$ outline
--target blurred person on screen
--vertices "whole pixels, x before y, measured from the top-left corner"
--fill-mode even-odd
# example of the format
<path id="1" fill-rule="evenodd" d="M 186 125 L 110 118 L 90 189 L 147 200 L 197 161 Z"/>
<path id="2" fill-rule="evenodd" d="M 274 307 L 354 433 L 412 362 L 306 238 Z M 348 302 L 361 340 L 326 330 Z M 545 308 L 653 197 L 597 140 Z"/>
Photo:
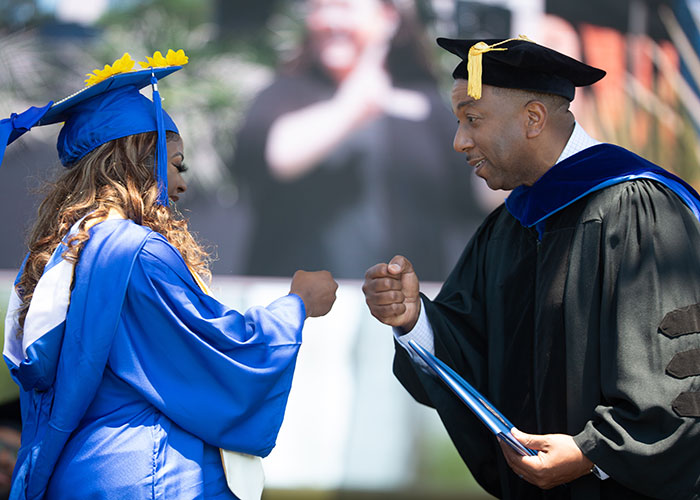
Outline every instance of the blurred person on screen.
<path id="1" fill-rule="evenodd" d="M 254 220 L 245 273 L 256 275 L 286 275 L 298 265 L 327 268 L 339 278 L 361 278 L 368 264 L 402 249 L 421 265 L 426 280 L 442 280 L 447 270 L 444 264 L 455 259 L 483 215 L 474 195 L 476 179 L 463 168 L 462 159 L 441 147 L 450 136 L 454 120 L 439 93 L 424 46 L 422 28 L 411 3 L 385 0 L 307 0 L 304 40 L 296 57 L 281 67 L 274 81 L 257 96 L 238 135 L 234 171 L 250 197 Z"/>

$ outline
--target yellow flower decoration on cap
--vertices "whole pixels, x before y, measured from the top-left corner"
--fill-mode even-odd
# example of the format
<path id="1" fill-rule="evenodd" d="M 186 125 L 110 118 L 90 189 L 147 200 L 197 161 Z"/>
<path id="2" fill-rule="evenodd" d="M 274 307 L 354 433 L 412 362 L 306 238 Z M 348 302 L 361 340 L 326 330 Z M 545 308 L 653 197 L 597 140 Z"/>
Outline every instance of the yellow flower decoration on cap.
<path id="1" fill-rule="evenodd" d="M 481 98 L 482 84 L 482 55 L 487 52 L 494 51 L 502 51 L 509 50 L 505 47 L 501 48 L 499 46 L 510 41 L 521 40 L 535 43 L 523 35 L 519 35 L 518 37 L 505 40 L 492 45 L 489 45 L 484 42 L 479 42 L 471 47 L 469 51 L 467 64 L 468 78 L 468 95 L 477 100 Z"/>
<path id="2" fill-rule="evenodd" d="M 105 65 L 103 69 L 95 69 L 92 73 L 88 73 L 85 82 L 88 87 L 101 82 L 117 74 L 132 72 L 136 63 L 131 57 L 129 53 L 125 53 L 120 59 L 118 59 L 111 65 Z M 174 66 L 181 66 L 188 63 L 188 58 L 183 50 L 174 51 L 170 48 L 164 58 L 160 51 L 156 51 L 152 57 L 147 57 L 148 62 L 138 62 L 144 68 L 158 68 Z"/>
<path id="3" fill-rule="evenodd" d="M 86 75 L 88 78 L 85 80 L 86 86 L 92 86 L 116 74 L 129 72 L 133 70 L 135 62 L 131 57 L 129 53 L 125 53 L 122 57 L 118 59 L 111 65 L 105 65 L 103 69 L 95 69 L 93 72 Z"/>
<path id="4" fill-rule="evenodd" d="M 147 62 L 139 62 L 142 68 L 155 68 L 186 65 L 188 63 L 188 59 L 183 49 L 176 51 L 169 49 L 165 57 L 164 58 L 160 51 L 155 52 L 152 57 L 147 57 Z"/>

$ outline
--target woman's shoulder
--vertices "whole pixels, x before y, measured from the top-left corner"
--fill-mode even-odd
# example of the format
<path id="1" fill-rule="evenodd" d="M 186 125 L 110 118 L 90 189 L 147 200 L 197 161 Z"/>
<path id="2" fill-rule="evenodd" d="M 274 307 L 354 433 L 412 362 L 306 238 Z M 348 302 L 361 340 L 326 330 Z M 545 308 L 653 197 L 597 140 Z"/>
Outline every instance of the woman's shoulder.
<path id="1" fill-rule="evenodd" d="M 156 265 L 164 265 L 177 268 L 182 266 L 186 266 L 182 256 L 175 246 L 170 243 L 165 236 L 155 231 L 151 231 L 147 237 L 139 253 L 139 259 L 143 261 Z"/>
<path id="2" fill-rule="evenodd" d="M 148 227 L 138 224 L 130 219 L 109 219 L 97 224 L 90 229 L 90 239 L 88 245 L 102 253 L 107 252 L 120 255 L 130 255 L 134 258 L 147 264 L 165 264 L 171 266 L 176 265 L 180 262 L 184 263 L 178 250 L 161 234 Z"/>
<path id="3" fill-rule="evenodd" d="M 132 254 L 137 253 L 147 239 L 151 236 L 152 230 L 146 227 L 140 225 L 128 219 L 120 218 L 109 218 L 88 227 L 89 237 L 85 250 L 96 251 L 101 253 L 112 252 L 119 255 Z"/>
<path id="4" fill-rule="evenodd" d="M 105 258 L 124 258 L 131 261 L 131 271 L 158 281 L 179 283 L 192 281 L 191 273 L 180 252 L 165 236 L 158 232 L 127 219 L 110 219 L 95 225 L 92 231 L 89 245 L 92 253 L 105 254 Z"/>
<path id="5" fill-rule="evenodd" d="M 151 231 L 139 252 L 137 258 L 141 268 L 146 274 L 159 280 L 165 282 L 182 284 L 184 282 L 196 288 L 192 273 L 179 250 L 161 234 L 155 231 Z"/>

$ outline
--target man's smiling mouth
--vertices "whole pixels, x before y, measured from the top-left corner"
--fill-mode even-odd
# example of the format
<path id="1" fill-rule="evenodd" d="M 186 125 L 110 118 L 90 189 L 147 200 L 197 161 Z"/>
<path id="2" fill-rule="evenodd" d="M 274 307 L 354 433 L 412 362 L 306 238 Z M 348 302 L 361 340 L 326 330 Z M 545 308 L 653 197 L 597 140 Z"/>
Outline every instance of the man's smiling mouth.
<path id="1" fill-rule="evenodd" d="M 473 166 L 475 169 L 480 167 L 486 160 L 484 157 L 476 162 L 472 161 L 469 161 L 469 164 Z"/>

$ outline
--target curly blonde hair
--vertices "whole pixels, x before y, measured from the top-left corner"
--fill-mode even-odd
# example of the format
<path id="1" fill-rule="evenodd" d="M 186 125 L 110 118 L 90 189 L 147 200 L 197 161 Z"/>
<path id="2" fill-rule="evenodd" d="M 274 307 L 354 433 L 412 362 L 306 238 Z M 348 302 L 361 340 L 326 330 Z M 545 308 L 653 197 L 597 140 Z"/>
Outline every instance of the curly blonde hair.
<path id="1" fill-rule="evenodd" d="M 48 193 L 38 209 L 38 217 L 29 235 L 29 255 L 17 287 L 22 303 L 19 313 L 20 336 L 35 287 L 48 261 L 59 244 L 75 223 L 83 217 L 76 234 L 68 240 L 68 250 L 63 254 L 64 258 L 74 263 L 78 262 L 81 250 L 89 238 L 90 221 L 106 217 L 112 209 L 116 209 L 128 219 L 162 234 L 174 246 L 179 250 L 187 265 L 202 278 L 208 280 L 212 277 L 209 268 L 209 255 L 196 241 L 188 229 L 187 223 L 173 205 L 166 207 L 157 203 L 158 187 L 153 171 L 153 165 L 157 136 L 155 132 L 148 132 L 117 139 L 103 144 L 81 159 L 56 181 L 49 186 Z M 168 131 L 167 141 L 175 140 L 180 136 Z"/>

